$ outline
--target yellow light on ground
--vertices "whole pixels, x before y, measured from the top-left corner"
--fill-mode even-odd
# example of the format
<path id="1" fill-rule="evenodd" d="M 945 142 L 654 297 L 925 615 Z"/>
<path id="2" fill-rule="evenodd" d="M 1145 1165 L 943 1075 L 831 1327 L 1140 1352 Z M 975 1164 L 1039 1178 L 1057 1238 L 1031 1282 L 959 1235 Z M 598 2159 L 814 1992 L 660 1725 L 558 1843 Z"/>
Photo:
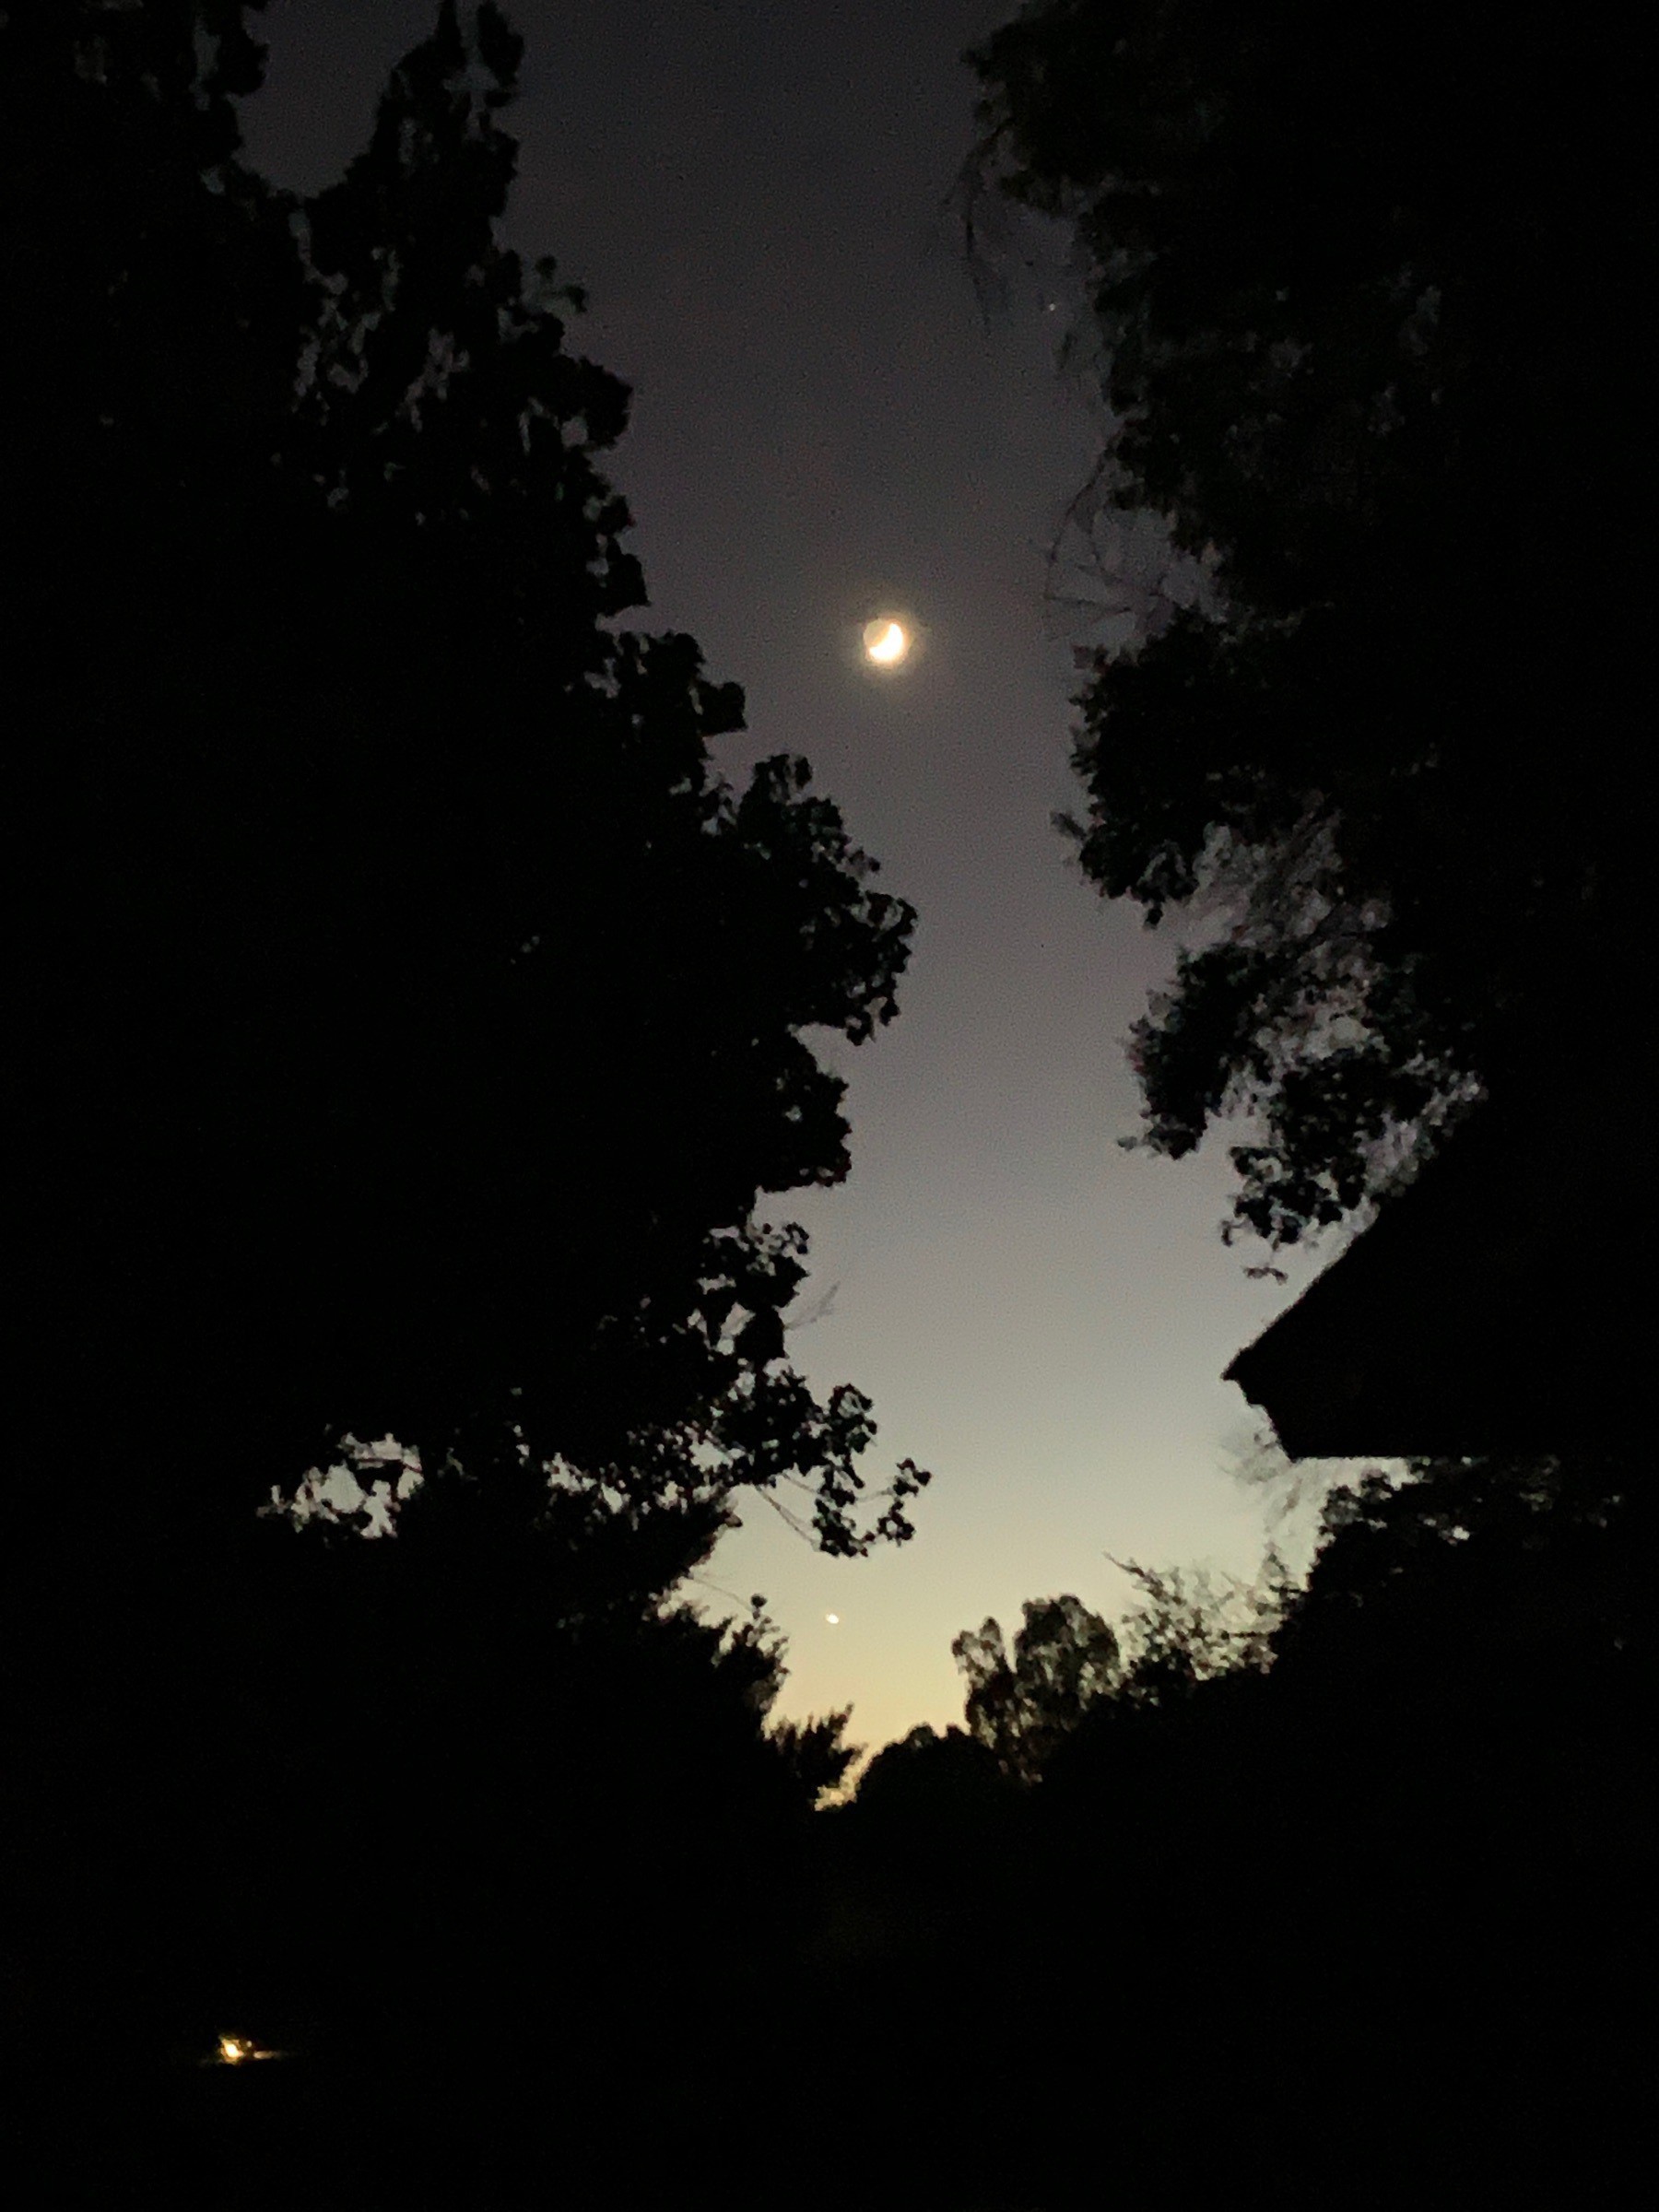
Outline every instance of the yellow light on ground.
<path id="1" fill-rule="evenodd" d="M 265 2048 L 250 2037 L 221 2034 L 218 2038 L 212 2056 L 203 2058 L 201 2064 L 237 2065 L 247 2063 L 282 2059 L 288 2054 L 281 2051 Z"/>
<path id="2" fill-rule="evenodd" d="M 905 659 L 910 649 L 910 638 L 903 626 L 890 618 L 878 618 L 864 625 L 863 636 L 865 656 L 877 666 L 895 667 Z"/>

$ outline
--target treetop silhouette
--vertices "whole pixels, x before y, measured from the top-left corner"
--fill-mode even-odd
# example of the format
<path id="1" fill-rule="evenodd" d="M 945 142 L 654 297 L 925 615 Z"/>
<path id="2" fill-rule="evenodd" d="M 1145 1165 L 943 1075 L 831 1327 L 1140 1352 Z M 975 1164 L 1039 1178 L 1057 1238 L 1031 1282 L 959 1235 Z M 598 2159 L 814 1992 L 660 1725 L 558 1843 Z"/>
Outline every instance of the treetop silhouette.
<path id="1" fill-rule="evenodd" d="M 25 980 L 36 1345 L 53 1382 L 40 1433 L 74 1415 L 90 1466 L 149 1462 L 147 1479 L 207 1515 L 247 1511 L 336 1434 L 395 1432 L 429 1467 L 530 1457 L 639 1512 L 674 1498 L 719 1515 L 735 1488 L 802 1485 L 818 1542 L 855 1552 L 870 1406 L 849 1385 L 820 1403 L 784 1361 L 781 1316 L 806 1274 L 801 1232 L 759 1218 L 763 1198 L 848 1171 L 842 1087 L 811 1050 L 815 1029 L 863 1041 L 893 1015 L 913 920 L 787 751 L 731 789 L 708 748 L 743 721 L 741 689 L 709 678 L 693 640 L 615 628 L 645 597 L 624 502 L 601 465 L 626 426 L 627 388 L 567 343 L 580 292 L 500 242 L 517 146 L 504 126 L 523 46 L 498 8 L 453 5 L 392 74 L 370 143 L 336 183 L 306 200 L 273 188 L 241 160 L 233 103 L 261 79 L 249 8 L 216 0 L 135 11 L 84 1 L 6 18 L 7 262 L 21 336 L 4 462 L 14 538 L 26 554 L 11 681 L 31 828 Z M 878 1534 L 901 1538 L 921 1474 L 906 1466 L 888 1493 Z"/>
<path id="2" fill-rule="evenodd" d="M 1629 809 L 1623 741 L 1642 553 L 1626 466 L 1639 406 L 1628 311 L 1628 221 L 1641 136 L 1626 39 L 1610 18 L 1563 31 L 1555 11 L 1531 6 L 1489 27 L 1422 6 L 1355 18 L 1291 0 L 1244 16 L 1198 1 L 1057 0 L 1021 11 L 971 55 L 982 89 L 979 180 L 1067 224 L 1079 252 L 1112 424 L 1095 482 L 1107 506 L 1165 516 L 1176 548 L 1209 565 L 1212 604 L 1189 604 L 1136 653 L 1094 663 L 1079 698 L 1075 763 L 1088 803 L 1070 829 L 1085 875 L 1107 896 L 1135 898 L 1150 925 L 1183 907 L 1223 925 L 1178 955 L 1175 981 L 1133 1032 L 1150 1147 L 1179 1158 L 1224 1115 L 1250 1112 L 1259 1130 L 1231 1152 L 1240 1180 L 1230 1221 L 1279 1245 L 1348 1217 L 1394 1186 L 1407 1148 L 1567 1050 L 1618 1068 L 1645 839 Z"/>

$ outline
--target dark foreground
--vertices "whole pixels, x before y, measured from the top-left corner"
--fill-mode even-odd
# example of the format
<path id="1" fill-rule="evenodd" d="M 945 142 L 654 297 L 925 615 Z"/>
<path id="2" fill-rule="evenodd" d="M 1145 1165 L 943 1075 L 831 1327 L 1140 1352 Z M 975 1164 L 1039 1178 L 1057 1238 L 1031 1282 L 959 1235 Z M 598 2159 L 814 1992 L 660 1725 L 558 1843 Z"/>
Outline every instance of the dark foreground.
<path id="1" fill-rule="evenodd" d="M 1591 2014 L 1561 1982 L 1528 1992 L 1524 1960 L 1479 1986 L 1331 1988 L 1323 2016 L 1248 1975 L 1249 1961 L 1215 1955 L 1205 1969 L 1178 1940 L 1171 1954 L 1187 1983 L 1182 2001 L 1137 2012 L 1137 1973 L 1114 1978 L 1097 1944 L 1050 1955 L 1012 1980 L 991 1959 L 933 1958 L 929 1978 L 868 1959 L 854 1974 L 738 2005 L 710 2000 L 644 2035 L 618 2016 L 497 2035 L 487 2021 L 452 2041 L 403 2052 L 300 2047 L 278 2062 L 206 2066 L 186 2057 L 70 2061 L 18 2082 L 9 2164 L 20 2204 L 241 2207 L 465 2206 L 799 2207 L 915 2206 L 952 2212 L 1055 2212 L 1077 2205 L 1503 2206 L 1618 2204 L 1644 2090 L 1628 2020 Z"/>

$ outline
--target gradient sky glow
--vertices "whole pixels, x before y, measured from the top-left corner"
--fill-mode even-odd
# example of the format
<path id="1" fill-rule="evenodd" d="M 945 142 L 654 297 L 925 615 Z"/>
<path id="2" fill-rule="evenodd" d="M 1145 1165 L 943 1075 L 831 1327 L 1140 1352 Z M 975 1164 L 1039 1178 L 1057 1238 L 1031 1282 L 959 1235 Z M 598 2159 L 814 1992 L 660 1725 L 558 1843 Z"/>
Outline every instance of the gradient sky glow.
<path id="1" fill-rule="evenodd" d="M 1230 1470 L 1256 1417 L 1220 1372 L 1339 1246 L 1284 1256 L 1288 1282 L 1251 1281 L 1217 1233 L 1232 1182 L 1222 1139 L 1181 1164 L 1118 1149 L 1139 1118 L 1122 1040 L 1174 959 L 1176 938 L 1099 900 L 1071 866 L 1050 813 L 1078 801 L 1068 766 L 1073 654 L 1043 609 L 1045 549 L 1100 441 L 1099 419 L 1053 366 L 1065 274 L 1035 230 L 1005 308 L 985 316 L 945 200 L 974 135 L 966 46 L 1014 11 L 1014 0 L 845 0 L 809 6 L 746 0 L 509 0 L 528 45 L 523 100 L 506 118 L 524 146 L 510 235 L 591 292 L 571 342 L 634 386 L 633 424 L 610 469 L 631 505 L 652 605 L 639 626 L 692 631 L 716 677 L 746 686 L 750 729 L 716 747 L 729 775 L 773 751 L 798 751 L 921 921 L 899 1020 L 867 1047 L 829 1053 L 851 1082 L 853 1174 L 841 1190 L 778 1198 L 768 1212 L 811 1230 L 814 1272 L 790 1355 L 820 1390 L 851 1380 L 873 1396 L 881 1432 L 866 1469 L 877 1483 L 905 1454 L 935 1471 L 909 1546 L 853 1563 L 824 1560 L 759 1501 L 703 1572 L 712 1611 L 761 1591 L 791 1642 L 782 1713 L 854 1706 L 851 1736 L 868 1747 L 962 1715 L 950 1638 L 991 1614 L 1014 1627 L 1023 1600 L 1065 1592 L 1116 1615 L 1132 1586 L 1105 1556 L 1254 1571 L 1270 1532 L 1263 1498 Z M 436 0 L 272 0 L 267 89 L 243 108 L 250 157 L 282 182 L 309 189 L 335 175 L 365 138 L 385 70 L 431 24 Z M 859 665 L 862 623 L 878 613 L 913 623 L 917 651 L 886 675 Z"/>

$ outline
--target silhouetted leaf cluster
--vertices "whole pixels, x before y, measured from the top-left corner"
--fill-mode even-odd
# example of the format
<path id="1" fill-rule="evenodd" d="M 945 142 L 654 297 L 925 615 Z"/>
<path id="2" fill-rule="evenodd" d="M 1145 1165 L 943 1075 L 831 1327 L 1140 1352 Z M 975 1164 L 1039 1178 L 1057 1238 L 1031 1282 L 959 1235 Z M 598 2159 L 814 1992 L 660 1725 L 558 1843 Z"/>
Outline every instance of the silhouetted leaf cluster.
<path id="1" fill-rule="evenodd" d="M 786 750 L 732 788 L 710 747 L 744 724 L 741 689 L 709 677 L 694 640 L 618 629 L 645 594 L 606 460 L 627 422 L 627 387 L 570 346 L 579 292 L 503 244 L 520 41 L 498 8 L 445 0 L 383 92 L 371 140 L 338 182 L 307 199 L 275 188 L 242 161 L 234 101 L 259 88 L 263 55 L 239 0 L 75 0 L 0 18 L 0 253 L 13 319 L 0 466 L 12 585 L 6 677 L 18 826 L 15 1051 L 22 1106 L 14 1260 L 26 1293 L 6 1610 L 25 1744 L 10 1783 L 17 1872 L 34 1925 L 9 1981 L 14 2028 L 60 2050 L 106 2009 L 114 2037 L 224 1992 L 283 1987 L 335 2018 L 461 2016 L 512 1951 L 513 1981 L 543 1993 L 567 1945 L 581 2001 L 686 1957 L 848 1765 L 840 1715 L 766 1735 L 776 1653 L 691 1624 L 670 1602 L 751 1490 L 798 1500 L 811 1538 L 842 1556 L 902 1538 L 925 1473 L 910 1463 L 874 1498 L 859 1465 L 876 1433 L 869 1400 L 849 1383 L 818 1397 L 787 1362 L 782 1318 L 806 1276 L 804 1232 L 763 1218 L 766 1198 L 847 1173 L 843 1085 L 814 1053 L 814 1031 L 862 1042 L 893 1017 L 914 920 Z M 324 1513 L 298 1531 L 255 1509 L 382 1433 L 417 1453 L 424 1478 L 377 1543 Z M 597 1928 L 629 1931 L 607 1969 Z"/>
<path id="2" fill-rule="evenodd" d="M 1652 1786 L 1639 1746 L 1652 1644 L 1641 1585 L 1652 1520 L 1636 1457 L 1422 1462 L 1335 1489 L 1306 1586 L 1294 1588 L 1273 1561 L 1253 1587 L 1141 1570 L 1139 1602 L 1116 1631 L 1071 1597 L 1031 1604 L 1010 1654 L 994 1623 L 958 1640 L 972 1732 L 919 1730 L 870 1762 L 853 1804 L 817 1823 L 811 1986 L 840 2029 L 863 2017 L 900 2021 L 922 2057 L 909 2125 L 933 2162 L 992 2202 L 1062 2206 L 1113 2187 L 1135 2203 L 1186 2205 L 1222 2186 L 1255 2194 L 1238 2161 L 1253 2144 L 1264 2202 L 1383 2202 L 1427 2172 L 1448 2194 L 1610 2190 L 1645 2096 L 1626 2028 L 1641 1969 L 1632 1953 L 1653 1827 Z"/>
<path id="3" fill-rule="evenodd" d="M 1097 1709 L 1164 1708 L 1218 1677 L 1266 1666 L 1290 1586 L 1281 1562 L 1271 1553 L 1257 1583 L 1218 1586 L 1207 1571 L 1155 1570 L 1135 1562 L 1118 1562 L 1143 1593 L 1117 1631 L 1072 1595 L 1026 1602 L 1011 1655 L 994 1618 L 956 1638 L 951 1650 L 969 1684 L 966 1716 L 970 1735 L 993 1754 L 1007 1780 L 1034 1784 L 1047 1771 L 1062 1747 Z"/>
<path id="4" fill-rule="evenodd" d="M 852 1550 L 868 1407 L 854 1393 L 822 1406 L 782 1367 L 779 1317 L 804 1276 L 799 1234 L 755 1222 L 761 1197 L 846 1173 L 841 1090 L 805 1039 L 818 1028 L 861 1041 L 891 1017 L 912 920 L 787 754 L 730 790 L 707 748 L 743 719 L 738 688 L 708 680 L 693 641 L 611 628 L 644 594 L 601 459 L 625 425 L 626 388 L 565 345 L 572 294 L 498 239 L 517 149 L 502 125 L 519 47 L 496 10 L 440 7 L 436 30 L 394 73 L 370 144 L 337 184 L 301 203 L 241 164 L 229 93 L 253 89 L 259 67 L 238 7 L 123 10 L 86 1 L 46 22 L 26 10 L 7 19 L 8 257 L 23 339 L 6 458 L 9 528 L 24 566 L 10 677 L 30 832 L 24 977 L 39 1341 L 83 1346 L 63 1399 L 125 1441 L 187 1418 L 216 1435 L 217 1475 L 176 1475 L 241 1505 L 297 1475 L 329 1425 L 477 1460 L 515 1426 L 535 1453 L 642 1493 L 803 1481 L 825 1541 Z M 882 1533 L 904 1534 L 902 1482 Z"/>
<path id="5" fill-rule="evenodd" d="M 1228 928 L 1181 958 L 1174 987 L 1134 1030 L 1149 1146 L 1180 1157 L 1219 1115 L 1249 1109 L 1262 1132 L 1232 1153 L 1241 1178 L 1231 1220 L 1280 1245 L 1347 1216 L 1389 1185 L 1401 1134 L 1426 1133 L 1558 1053 L 1621 1059 L 1647 835 L 1629 809 L 1622 701 L 1634 695 L 1641 524 L 1627 474 L 1641 406 L 1629 302 L 1629 211 L 1640 190 L 1632 48 L 1612 17 L 1565 29 L 1556 10 L 1530 5 L 1490 23 L 1417 4 L 1373 17 L 1289 1 L 1239 11 L 1200 1 L 1054 0 L 1023 9 L 970 56 L 982 86 L 981 176 L 1069 227 L 1083 259 L 1114 427 L 1098 477 L 1107 502 L 1167 517 L 1176 547 L 1209 562 L 1217 603 L 1185 605 L 1139 653 L 1098 662 L 1081 695 L 1075 763 L 1088 802 L 1073 832 L 1085 873 L 1106 896 L 1136 899 L 1149 924 L 1201 898 Z"/>

